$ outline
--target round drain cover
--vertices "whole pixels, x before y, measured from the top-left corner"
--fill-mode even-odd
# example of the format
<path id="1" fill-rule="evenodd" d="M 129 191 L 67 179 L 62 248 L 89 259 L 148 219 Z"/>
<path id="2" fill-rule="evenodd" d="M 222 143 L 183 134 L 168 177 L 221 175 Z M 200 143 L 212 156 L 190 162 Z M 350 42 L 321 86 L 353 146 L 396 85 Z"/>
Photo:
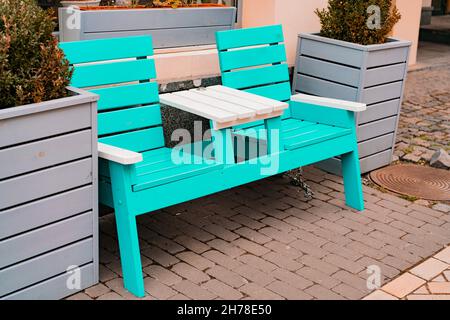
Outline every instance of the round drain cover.
<path id="1" fill-rule="evenodd" d="M 437 201 L 450 201 L 450 171 L 415 165 L 403 164 L 391 166 L 372 172 L 370 176 L 373 182 L 386 189 L 403 195 L 411 196 L 423 199 Z"/>

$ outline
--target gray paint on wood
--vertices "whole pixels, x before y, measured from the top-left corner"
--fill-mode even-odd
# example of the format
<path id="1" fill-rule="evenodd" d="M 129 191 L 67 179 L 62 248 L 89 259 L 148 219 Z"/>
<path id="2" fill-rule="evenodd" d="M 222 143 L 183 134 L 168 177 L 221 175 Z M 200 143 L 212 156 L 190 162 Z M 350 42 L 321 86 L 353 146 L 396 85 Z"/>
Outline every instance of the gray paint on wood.
<path id="1" fill-rule="evenodd" d="M 3 163 L 0 167 L 0 179 L 2 179 L 36 170 L 72 160 L 90 156 L 92 152 L 92 142 L 91 138 L 92 134 L 91 130 L 85 130 L 83 131 L 42 140 L 35 142 L 21 145 L 16 147 L 0 150 L 0 163 Z"/>
<path id="2" fill-rule="evenodd" d="M 67 21 L 71 19 L 65 8 L 59 8 L 60 41 L 65 42 L 92 39 L 141 35 L 152 35 L 155 49 L 174 47 L 215 44 L 215 32 L 234 28 L 236 13 L 236 7 L 223 7 L 221 8 L 193 8 L 113 10 L 83 11 L 76 11 L 80 19 L 80 24 L 78 29 L 69 28 Z"/>
<path id="3" fill-rule="evenodd" d="M 23 205 L 15 207 L 9 210 L 0 211 L 0 240 L 32 229 L 38 228 L 56 221 L 58 221 L 92 209 L 93 197 L 93 186 L 88 186 L 73 190 L 49 197 Z"/>
<path id="4" fill-rule="evenodd" d="M 92 160 L 91 158 L 47 169 L 17 177 L 1 181 L 0 184 L 0 209 L 11 207 L 26 202 L 50 195 L 87 184 L 92 183 Z"/>
<path id="5" fill-rule="evenodd" d="M 26 261 L 1 270 L 0 271 L 0 297 L 12 292 L 35 284 L 43 279 L 47 279 L 65 273 L 72 265 L 81 266 L 93 261 L 93 251 L 92 253 L 93 242 L 92 238 L 90 238 L 76 243 Z"/>
<path id="6" fill-rule="evenodd" d="M 92 212 L 88 212 L 42 228 L 38 229 L 4 240 L 0 242 L 0 269 L 8 266 L 62 246 L 82 239 L 93 235 L 92 224 Z"/>
<path id="7" fill-rule="evenodd" d="M 80 290 L 76 289 L 67 288 L 67 281 L 70 274 L 66 273 L 44 281 L 35 285 L 6 296 L 1 298 L 0 300 L 54 300 L 63 298 L 76 293 Z M 80 267 L 81 280 L 81 291 L 82 290 L 90 286 L 96 282 L 94 275 L 94 263 L 93 263 Z"/>
<path id="8" fill-rule="evenodd" d="M 298 92 L 320 96 L 353 101 L 368 103 L 368 110 L 357 115 L 358 133 L 358 141 L 365 144 L 362 149 L 364 153 L 360 156 L 362 173 L 368 172 L 390 163 L 394 149 L 395 139 L 407 71 L 409 53 L 411 42 L 394 39 L 390 39 L 384 44 L 366 46 L 323 37 L 316 34 L 300 34 L 298 46 L 296 67 L 293 88 L 294 93 Z M 334 173 L 341 171 L 334 167 L 341 164 L 336 159 L 323 162 L 322 168 Z M 390 147 L 384 147 L 391 137 Z M 390 157 L 386 156 L 387 152 L 391 153 Z"/>
<path id="9" fill-rule="evenodd" d="M 0 109 L 0 162 L 5 164 L 0 169 L 0 270 L 0 277 L 8 280 L 0 280 L 1 294 L 7 299 L 58 299 L 78 291 L 68 289 L 65 283 L 68 275 L 59 275 L 65 271 L 60 264 L 71 262 L 82 265 L 88 263 L 81 271 L 83 288 L 98 283 L 98 262 L 97 135 L 97 95 L 75 88 L 69 88 L 70 96 L 45 102 L 5 109 Z M 83 241 L 82 245 L 60 252 L 61 248 L 77 241 Z"/>

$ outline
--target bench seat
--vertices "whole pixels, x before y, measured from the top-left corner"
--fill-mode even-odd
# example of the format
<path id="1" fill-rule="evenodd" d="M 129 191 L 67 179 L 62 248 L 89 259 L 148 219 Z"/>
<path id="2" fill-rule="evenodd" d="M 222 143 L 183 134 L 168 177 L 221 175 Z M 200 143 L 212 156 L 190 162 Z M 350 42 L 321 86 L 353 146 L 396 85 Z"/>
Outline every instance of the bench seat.
<path id="1" fill-rule="evenodd" d="M 173 161 L 172 156 L 174 149 L 166 148 L 162 148 L 142 153 L 143 157 L 143 162 L 136 164 L 135 175 L 134 179 L 135 183 L 132 188 L 135 192 L 174 182 L 212 171 L 221 169 L 224 165 L 210 161 L 206 161 L 201 157 L 194 155 L 180 152 L 180 155 L 187 160 L 182 163 L 177 163 Z"/>
<path id="2" fill-rule="evenodd" d="M 285 150 L 292 150 L 327 140 L 353 133 L 351 129 L 328 125 L 290 118 L 282 120 L 282 145 Z M 264 125 L 257 126 L 251 127 L 245 129 L 241 129 L 234 132 L 235 136 L 245 136 L 254 139 L 267 140 L 266 133 L 264 130 Z"/>

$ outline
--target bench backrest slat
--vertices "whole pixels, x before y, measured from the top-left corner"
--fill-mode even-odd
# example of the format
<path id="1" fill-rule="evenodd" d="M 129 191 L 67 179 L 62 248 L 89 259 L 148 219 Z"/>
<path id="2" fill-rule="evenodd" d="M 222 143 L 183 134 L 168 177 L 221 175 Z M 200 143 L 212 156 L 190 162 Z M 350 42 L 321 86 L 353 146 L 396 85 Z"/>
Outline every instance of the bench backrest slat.
<path id="1" fill-rule="evenodd" d="M 98 104 L 98 127 L 99 141 L 119 147 L 138 152 L 164 147 L 164 139 L 159 101 L 158 86 L 155 81 L 156 71 L 153 56 L 152 40 L 150 36 L 132 37 L 94 40 L 60 43 L 60 46 L 64 51 L 69 62 L 74 68 L 74 74 L 71 85 L 101 95 Z"/>
<path id="2" fill-rule="evenodd" d="M 223 85 L 234 88 L 261 95 L 265 97 L 287 102 L 290 98 L 291 94 L 291 89 L 284 40 L 283 31 L 281 25 L 270 26 L 217 32 L 216 37 Z M 290 111 L 287 110 L 284 115 L 285 118 L 290 117 Z"/>

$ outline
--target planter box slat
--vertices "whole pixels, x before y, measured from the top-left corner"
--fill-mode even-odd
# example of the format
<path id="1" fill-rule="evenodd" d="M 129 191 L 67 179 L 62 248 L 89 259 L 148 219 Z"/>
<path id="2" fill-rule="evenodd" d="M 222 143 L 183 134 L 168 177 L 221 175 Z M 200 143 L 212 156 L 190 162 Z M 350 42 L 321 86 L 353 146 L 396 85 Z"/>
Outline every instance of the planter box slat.
<path id="1" fill-rule="evenodd" d="M 206 45 L 215 45 L 215 35 L 217 31 L 229 30 L 234 28 L 236 13 L 236 7 L 222 7 L 220 8 L 195 8 L 161 9 L 106 10 L 84 11 L 75 11 L 80 23 L 74 28 L 72 24 L 74 15 L 63 8 L 59 8 L 60 41 L 64 42 L 95 39 L 144 35 L 152 35 L 154 48 L 158 49 L 176 47 Z"/>
<path id="2" fill-rule="evenodd" d="M 361 55 L 360 56 L 360 51 L 355 49 L 331 44 L 334 47 L 330 50 L 330 44 L 304 38 L 306 39 L 302 39 L 301 46 L 300 50 L 302 55 L 319 59 L 321 59 L 336 63 L 359 68 L 363 65 L 363 59 Z"/>
<path id="3" fill-rule="evenodd" d="M 376 121 L 362 125 L 357 128 L 358 142 L 366 141 L 372 138 L 380 136 L 385 134 L 394 132 L 397 124 L 397 116 L 392 117 Z"/>
<path id="4" fill-rule="evenodd" d="M 125 10 L 118 10 L 82 11 L 85 33 L 100 32 L 111 32 L 127 30 L 146 30 L 169 29 L 188 28 L 208 26 L 230 26 L 233 22 L 233 14 L 226 15 L 222 13 L 227 12 L 233 13 L 234 8 L 193 8 L 189 9 L 147 9 Z"/>
<path id="5" fill-rule="evenodd" d="M 92 158 L 83 160 L 25 175 L 0 182 L 0 209 L 11 207 L 16 205 L 60 192 L 87 184 L 92 183 Z"/>
<path id="6" fill-rule="evenodd" d="M 16 147 L 0 150 L 0 163 L 3 163 L 0 167 L 0 180 L 9 177 L 22 173 L 25 173 L 64 162 L 89 156 L 92 151 L 92 134 L 91 130 L 86 130 L 77 133 L 69 134 L 22 145 Z"/>
<path id="7" fill-rule="evenodd" d="M 323 37 L 317 34 L 300 34 L 298 47 L 296 68 L 294 78 L 294 93 L 298 92 L 325 97 L 365 103 L 369 106 L 367 110 L 357 115 L 358 132 L 358 142 L 364 144 L 361 149 L 361 172 L 366 173 L 391 163 L 393 153 L 398 120 L 408 65 L 408 60 L 411 42 L 393 39 L 389 39 L 386 43 L 366 46 Z M 340 173 L 340 159 L 332 159 L 322 162 L 319 166 L 327 171 L 334 173 Z M 386 145 L 390 140 L 390 146 Z"/>
<path id="8" fill-rule="evenodd" d="M 1 298 L 1 300 L 49 300 L 58 299 L 62 297 L 65 297 L 78 291 L 67 287 L 67 274 L 63 274 L 22 290 Z M 95 275 L 96 271 L 96 265 L 93 263 L 80 267 L 81 281 L 81 290 L 86 288 L 97 282 Z"/>
<path id="9" fill-rule="evenodd" d="M 48 251 L 53 250 L 62 246 L 88 237 L 93 235 L 92 212 L 88 212 L 72 218 L 46 226 L 42 228 L 31 231 L 0 242 L 0 269 L 13 264 L 38 255 Z"/>
<path id="10" fill-rule="evenodd" d="M 353 101 L 357 98 L 358 90 L 355 88 L 332 82 L 312 77 L 300 74 L 297 74 L 297 79 L 295 87 L 297 92 L 305 93 L 314 95 L 319 96 L 325 96 L 336 99 L 340 99 Z"/>
<path id="11" fill-rule="evenodd" d="M 297 70 L 299 70 L 301 74 L 307 75 L 318 78 L 327 79 L 334 76 L 335 82 L 355 87 L 357 87 L 359 83 L 360 79 L 360 73 L 358 69 L 357 69 L 342 65 L 330 63 L 325 61 L 304 56 L 300 56 L 298 60 Z"/>
<path id="12" fill-rule="evenodd" d="M 359 144 L 359 157 L 364 158 L 383 151 L 390 149 L 394 138 L 394 135 L 395 134 L 392 133 L 366 141 L 363 142 Z"/>
<path id="13" fill-rule="evenodd" d="M 381 101 L 386 101 L 402 97 L 403 83 L 404 82 L 400 81 L 398 82 L 392 83 L 378 86 L 365 89 L 363 89 L 362 96 L 362 102 L 368 104 L 368 105 L 378 103 Z"/>
<path id="14" fill-rule="evenodd" d="M 2 239 L 33 229 L 46 225 L 54 221 L 58 221 L 83 212 L 90 210 L 93 196 L 92 186 L 88 186 L 36 201 L 4 211 L 0 211 L 0 239 Z"/>
<path id="15" fill-rule="evenodd" d="M 391 150 L 388 150 L 381 152 L 365 158 L 361 158 L 360 161 L 361 172 L 369 172 L 375 169 L 372 168 L 378 168 L 382 167 L 391 162 L 392 154 Z M 320 162 L 319 168 L 326 168 L 327 171 L 336 175 L 342 175 L 341 168 L 341 160 L 334 158 Z"/>
<path id="16" fill-rule="evenodd" d="M 4 269 L 0 271 L 0 297 L 5 295 L 10 292 L 30 286 L 39 282 L 43 279 L 48 279 L 57 275 L 65 273 L 68 266 L 73 265 L 81 266 L 93 261 L 93 253 L 92 249 L 93 243 L 93 239 L 87 239 L 65 247 L 12 266 L 12 267 Z"/>
<path id="17" fill-rule="evenodd" d="M 67 97 L 48 101 L 9 108 L 0 109 L 0 194 L 0 299 L 60 299 L 98 282 L 98 240 L 97 115 L 97 104 L 98 96 L 85 91 L 69 87 Z M 82 284 L 81 288 L 70 288 L 65 284 L 71 273 L 66 271 L 72 265 L 84 266 L 79 273 Z"/>
<path id="18" fill-rule="evenodd" d="M 54 110 L 1 120 L 0 131 L 0 148 L 6 147 L 10 145 L 18 144 L 43 138 L 68 132 L 73 131 L 90 128 L 92 126 L 91 119 L 91 103 L 86 103 L 80 105 Z"/>
<path id="19" fill-rule="evenodd" d="M 409 53 L 409 47 L 402 47 L 404 48 L 386 49 L 373 51 L 372 50 L 368 56 L 367 64 L 367 68 L 371 68 L 393 64 L 402 63 L 407 62 Z"/>
<path id="20" fill-rule="evenodd" d="M 364 88 L 376 86 L 382 84 L 398 81 L 402 81 L 407 67 L 406 63 L 401 63 L 399 64 L 367 70 L 366 77 L 364 83 Z"/>
<path id="21" fill-rule="evenodd" d="M 400 99 L 396 99 L 384 102 L 368 106 L 366 111 L 360 114 L 358 118 L 358 123 L 363 124 L 381 119 L 385 117 L 395 116 L 399 113 L 400 103 Z"/>

